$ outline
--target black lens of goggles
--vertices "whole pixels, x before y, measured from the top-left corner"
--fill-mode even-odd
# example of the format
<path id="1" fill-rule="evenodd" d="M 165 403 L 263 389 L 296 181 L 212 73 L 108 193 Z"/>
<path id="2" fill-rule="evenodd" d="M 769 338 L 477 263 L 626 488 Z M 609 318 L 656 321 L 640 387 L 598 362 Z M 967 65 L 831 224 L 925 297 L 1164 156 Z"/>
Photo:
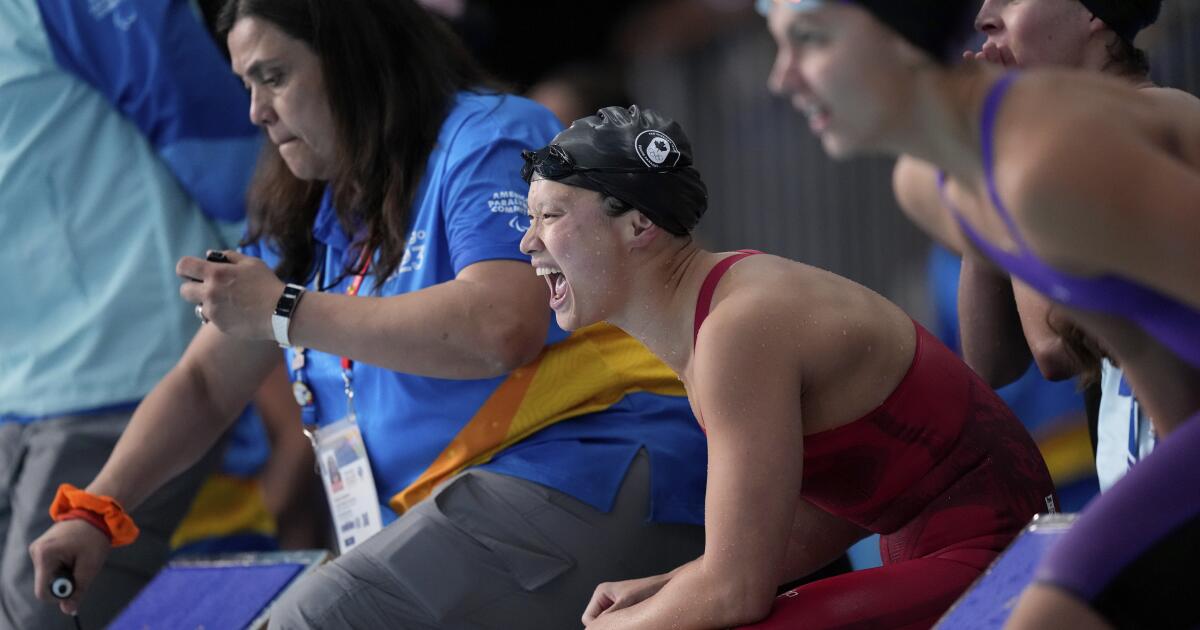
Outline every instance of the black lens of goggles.
<path id="1" fill-rule="evenodd" d="M 592 172 L 627 173 L 663 173 L 686 168 L 690 163 L 678 164 L 673 166 L 645 167 L 583 167 L 576 164 L 569 154 L 558 145 L 553 144 L 536 151 L 524 150 L 521 155 L 525 161 L 521 174 L 524 181 L 529 184 L 535 173 L 544 179 L 557 180 L 575 173 Z"/>
<path id="2" fill-rule="evenodd" d="M 521 175 L 524 181 L 530 183 L 534 172 L 543 178 L 553 180 L 560 179 L 576 171 L 576 166 L 570 156 L 560 147 L 552 144 L 537 151 L 524 150 L 521 155 L 525 161 Z"/>

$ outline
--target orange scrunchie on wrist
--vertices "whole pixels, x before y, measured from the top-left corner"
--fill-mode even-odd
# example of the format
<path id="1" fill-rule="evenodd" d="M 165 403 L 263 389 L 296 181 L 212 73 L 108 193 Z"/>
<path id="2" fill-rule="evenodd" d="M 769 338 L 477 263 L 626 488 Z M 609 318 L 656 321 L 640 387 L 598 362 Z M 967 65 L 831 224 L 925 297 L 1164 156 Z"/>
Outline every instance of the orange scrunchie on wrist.
<path id="1" fill-rule="evenodd" d="M 59 487 L 49 511 L 51 517 L 55 522 L 82 518 L 92 524 L 97 525 L 92 519 L 81 516 L 79 512 L 85 512 L 95 516 L 105 527 L 97 527 L 108 536 L 113 547 L 120 547 L 130 544 L 136 540 L 139 534 L 139 529 L 117 501 L 110 497 L 92 494 L 64 482 Z"/>

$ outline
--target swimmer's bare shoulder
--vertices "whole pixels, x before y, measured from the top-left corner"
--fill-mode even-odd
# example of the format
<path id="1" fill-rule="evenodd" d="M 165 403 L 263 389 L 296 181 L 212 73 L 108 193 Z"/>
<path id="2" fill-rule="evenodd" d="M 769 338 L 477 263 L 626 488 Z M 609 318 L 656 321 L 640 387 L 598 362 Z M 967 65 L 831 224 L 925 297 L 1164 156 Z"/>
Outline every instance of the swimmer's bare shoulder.
<path id="1" fill-rule="evenodd" d="M 776 432 L 790 431 L 799 412 L 804 371 L 802 354 L 794 349 L 804 341 L 797 336 L 803 332 L 796 322 L 791 301 L 766 289 L 766 284 L 778 280 L 779 265 L 769 257 L 760 255 L 748 258 L 733 266 L 722 280 L 713 299 L 712 307 L 699 332 L 689 370 L 688 392 L 702 413 L 710 439 L 718 439 L 731 429 Z"/>
<path id="2" fill-rule="evenodd" d="M 729 315 L 722 315 L 723 311 L 738 311 L 738 318 L 723 325 L 735 324 L 739 319 L 758 320 L 757 310 L 766 316 L 789 310 L 794 304 L 796 297 L 791 289 L 799 278 L 793 270 L 795 263 L 784 258 L 768 254 L 760 254 L 745 258 L 729 268 L 718 287 L 709 316 L 710 320 L 716 317 L 718 322 Z"/>
<path id="3" fill-rule="evenodd" d="M 1152 86 L 1141 89 L 1148 102 L 1152 105 L 1158 140 L 1164 151 L 1195 168 L 1200 169 L 1200 98 L 1182 90 L 1166 87 Z"/>
<path id="4" fill-rule="evenodd" d="M 712 305 L 696 344 L 700 348 L 711 336 L 733 337 L 756 344 L 767 340 L 781 340 L 801 332 L 795 321 L 803 305 L 803 273 L 797 273 L 797 263 L 777 256 L 762 254 L 746 258 L 729 268 L 714 293 Z"/>
<path id="5" fill-rule="evenodd" d="M 1029 246 L 1041 259 L 1069 273 L 1092 274 L 1107 272 L 1106 266 L 1112 258 L 1151 265 L 1164 251 L 1173 250 L 1181 230 L 1199 230 L 1200 223 L 1184 219 L 1194 214 L 1194 201 L 1200 193 L 1200 174 L 1164 147 L 1163 93 L 1147 94 L 1125 81 L 1075 72 L 1030 73 L 1030 80 L 1014 85 L 1011 101 L 1006 101 L 997 118 L 995 173 L 996 186 Z M 1126 238 L 1132 233 L 1164 235 L 1157 241 Z M 1055 81 L 1061 85 L 1059 102 L 1046 100 Z M 1176 94 L 1172 103 L 1183 103 Z M 1195 256 L 1182 257 L 1190 262 Z"/>
<path id="6" fill-rule="evenodd" d="M 821 357 L 838 356 L 838 347 L 846 342 L 843 332 L 848 323 L 876 317 L 881 310 L 894 309 L 903 318 L 901 311 L 867 288 L 822 269 L 773 255 L 756 255 L 743 260 L 732 267 L 720 284 L 697 344 L 699 350 L 711 336 L 733 338 L 755 353 L 785 349 L 798 357 L 796 365 L 812 368 Z"/>

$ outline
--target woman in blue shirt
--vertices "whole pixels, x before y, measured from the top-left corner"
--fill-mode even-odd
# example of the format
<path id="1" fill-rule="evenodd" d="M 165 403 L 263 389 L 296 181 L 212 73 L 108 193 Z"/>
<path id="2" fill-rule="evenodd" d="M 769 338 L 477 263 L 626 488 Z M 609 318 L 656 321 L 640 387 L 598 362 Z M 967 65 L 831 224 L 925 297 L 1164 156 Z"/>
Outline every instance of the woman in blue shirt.
<path id="1" fill-rule="evenodd" d="M 183 358 L 141 405 L 105 468 L 81 494 L 64 491 L 62 520 L 32 546 L 39 586 L 63 567 L 71 567 L 82 592 L 109 550 L 104 524 L 121 529 L 120 515 L 198 456 L 241 409 L 285 345 L 296 395 L 316 442 L 343 556 L 297 586 L 275 607 L 278 626 L 559 627 L 576 623 L 595 583 L 665 570 L 700 553 L 705 446 L 674 374 L 637 342 L 608 326 L 566 333 L 550 322 L 547 291 L 517 247 L 527 223 L 519 152 L 546 144 L 560 128 L 549 112 L 523 99 L 486 91 L 482 74 L 447 29 L 411 1 L 231 0 L 221 16 L 234 68 L 251 92 L 250 117 L 270 138 L 250 194 L 251 226 L 244 252 L 224 252 L 225 261 L 180 259 L 181 294 L 206 322 Z M 116 501 L 99 524 L 89 519 L 84 498 Z M 354 493 L 374 483 L 368 506 Z M 68 613 L 78 604 L 78 594 L 62 604 Z"/>
<path id="2" fill-rule="evenodd" d="M 1200 197 L 1200 152 L 1200 125 L 1194 98 L 1154 99 L 1116 78 L 1048 69 L 1009 74 L 970 61 L 954 67 L 956 24 L 967 24 L 975 4 L 964 0 L 924 0 L 920 2 L 783 0 L 762 3 L 779 50 L 770 83 L 805 114 L 828 154 L 836 159 L 871 153 L 911 155 L 942 168 L 947 178 L 964 184 L 961 198 L 948 196 L 944 211 L 924 225 L 941 241 L 963 241 L 992 264 L 1044 295 L 1118 360 L 1150 413 L 1161 444 L 1107 493 L 1091 503 L 1046 556 L 1008 624 L 1011 628 L 1196 627 L 1200 614 L 1189 599 L 1200 534 L 1200 471 L 1194 457 L 1200 438 L 1200 286 L 1193 271 L 1197 266 L 1195 200 Z M 1088 0 L 1072 14 L 1093 32 L 1109 26 L 1127 43 L 1157 12 L 1153 5 L 1113 0 Z"/>

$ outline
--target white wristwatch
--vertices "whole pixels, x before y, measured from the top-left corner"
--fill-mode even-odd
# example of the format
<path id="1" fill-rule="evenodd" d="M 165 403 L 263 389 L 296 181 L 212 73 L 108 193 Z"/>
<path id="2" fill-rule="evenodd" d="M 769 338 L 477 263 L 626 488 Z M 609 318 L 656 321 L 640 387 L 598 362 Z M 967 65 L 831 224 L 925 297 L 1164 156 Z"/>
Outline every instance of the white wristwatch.
<path id="1" fill-rule="evenodd" d="M 305 290 L 303 286 L 295 284 L 286 284 L 282 294 L 277 303 L 271 319 L 274 338 L 280 347 L 290 347 L 289 330 L 292 316 Z"/>

